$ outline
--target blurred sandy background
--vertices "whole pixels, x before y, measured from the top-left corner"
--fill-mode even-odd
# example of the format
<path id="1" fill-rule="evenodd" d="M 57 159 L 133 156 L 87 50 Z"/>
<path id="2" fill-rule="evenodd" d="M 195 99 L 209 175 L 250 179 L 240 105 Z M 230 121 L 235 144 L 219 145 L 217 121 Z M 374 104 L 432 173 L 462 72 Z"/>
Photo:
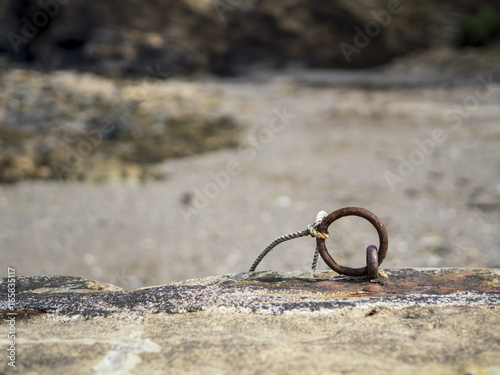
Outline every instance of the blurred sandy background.
<path id="1" fill-rule="evenodd" d="M 319 210 L 330 212 L 345 206 L 361 206 L 377 214 L 387 226 L 390 249 L 382 267 L 499 267 L 500 219 L 500 2 L 431 2 L 417 5 L 407 2 L 365 1 L 351 2 L 287 1 L 272 5 L 263 2 L 155 1 L 90 3 L 27 0 L 2 2 L 0 13 L 0 243 L 1 265 L 15 267 L 18 275 L 56 274 L 80 276 L 133 288 L 210 275 L 246 271 L 259 251 L 279 235 L 307 228 Z M 343 265 L 362 266 L 367 244 L 377 244 L 376 232 L 360 218 L 344 218 L 330 226 L 329 252 Z M 314 239 L 303 238 L 282 244 L 262 262 L 259 269 L 309 269 L 314 249 Z"/>

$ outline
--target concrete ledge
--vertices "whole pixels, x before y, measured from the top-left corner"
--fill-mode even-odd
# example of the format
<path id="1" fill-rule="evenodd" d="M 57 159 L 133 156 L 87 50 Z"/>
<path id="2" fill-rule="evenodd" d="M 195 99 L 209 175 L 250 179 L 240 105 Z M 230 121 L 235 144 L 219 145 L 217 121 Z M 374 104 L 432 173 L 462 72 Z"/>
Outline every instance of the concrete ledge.
<path id="1" fill-rule="evenodd" d="M 492 269 L 463 269 L 401 269 L 386 270 L 379 283 L 369 283 L 361 279 L 336 276 L 332 271 L 310 272 L 277 272 L 273 271 L 233 274 L 184 281 L 167 285 L 126 291 L 112 285 L 73 277 L 60 276 L 18 277 L 16 284 L 16 310 L 18 314 L 52 313 L 57 315 L 88 318 L 118 314 L 123 317 L 129 314 L 133 316 L 160 312 L 171 314 L 202 311 L 268 314 L 324 312 L 341 308 L 369 308 L 377 306 L 399 308 L 411 305 L 455 306 L 474 305 L 500 305 L 500 271 Z M 7 309 L 7 282 L 3 279 L 0 290 L 0 314 Z"/>
<path id="2" fill-rule="evenodd" d="M 16 278 L 16 372 L 26 374 L 49 373 L 161 374 L 165 373 L 198 374 L 242 373 L 247 374 L 285 373 L 290 374 L 318 373 L 387 374 L 500 374 L 500 269 L 389 269 L 378 283 L 336 276 L 331 272 L 261 272 L 224 275 L 129 291 L 107 284 L 71 277 L 52 276 Z M 0 313 L 6 318 L 9 312 L 7 280 L 3 279 L 0 285 Z M 0 361 L 0 374 L 12 371 L 5 359 Z M 1 347 L 8 347 L 9 342 L 4 334 L 0 339 Z"/>

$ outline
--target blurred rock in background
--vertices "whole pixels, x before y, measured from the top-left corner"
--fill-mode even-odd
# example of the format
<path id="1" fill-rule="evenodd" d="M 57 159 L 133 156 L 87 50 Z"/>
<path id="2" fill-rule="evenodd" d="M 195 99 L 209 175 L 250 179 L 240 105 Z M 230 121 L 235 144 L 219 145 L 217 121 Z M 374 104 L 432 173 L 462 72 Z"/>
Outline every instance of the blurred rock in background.
<path id="1" fill-rule="evenodd" d="M 476 0 L 415 2 L 391 0 L 371 0 L 326 2 L 317 0 L 289 0 L 277 2 L 254 0 L 229 1 L 225 0 L 186 0 L 182 1 L 162 0 L 111 0 L 102 2 L 79 0 L 7 0 L 2 3 L 0 12 L 0 54 L 10 62 L 42 70 L 75 69 L 113 76 L 144 76 L 158 64 L 167 75 L 206 73 L 231 75 L 244 72 L 250 68 L 294 66 L 340 68 L 365 68 L 388 62 L 395 57 L 414 51 L 431 47 L 472 45 L 481 46 L 497 41 L 500 28 L 500 2 Z M 353 52 L 347 60 L 344 52 L 339 46 L 342 42 L 363 50 L 362 54 Z"/>
<path id="2" fill-rule="evenodd" d="M 100 181 L 123 177 L 162 178 L 149 167 L 168 158 L 188 155 L 237 145 L 237 121 L 223 113 L 209 113 L 220 99 L 213 93 L 201 94 L 192 87 L 179 96 L 177 86 L 171 86 L 169 93 L 155 84 L 173 76 L 238 75 L 261 69 L 302 68 L 365 68 L 379 65 L 414 51 L 429 48 L 444 51 L 425 58 L 409 71 L 407 62 L 389 72 L 392 77 L 406 76 L 420 69 L 440 75 L 454 71 L 465 74 L 478 65 L 475 58 L 467 60 L 458 68 L 449 47 L 489 45 L 499 41 L 500 21 L 500 2 L 474 1 L 430 1 L 418 4 L 407 1 L 342 1 L 334 2 L 291 0 L 276 3 L 253 0 L 240 1 L 206 0 L 169 1 L 163 0 L 89 2 L 82 0 L 10 0 L 0 4 L 0 134 L 0 182 L 13 182 L 23 179 L 74 179 Z M 89 74 L 77 76 L 73 73 L 49 73 L 55 70 L 75 70 L 107 76 L 100 78 Z M 47 74 L 11 70 L 16 68 L 31 69 Z M 123 77 L 142 80 L 122 82 Z"/>
<path id="3" fill-rule="evenodd" d="M 145 80 L 131 81 L 99 77 L 89 73 L 55 72 L 45 74 L 27 70 L 8 70 L 0 73 L 0 100 L 4 105 L 0 107 L 0 182 L 14 182 L 26 179 L 81 180 L 100 182 L 128 178 L 144 180 L 163 178 L 150 166 L 172 157 L 183 157 L 223 148 L 236 146 L 240 127 L 234 118 L 217 110 L 223 97 L 215 91 L 205 92 L 195 83 L 170 82 L 168 86 Z"/>

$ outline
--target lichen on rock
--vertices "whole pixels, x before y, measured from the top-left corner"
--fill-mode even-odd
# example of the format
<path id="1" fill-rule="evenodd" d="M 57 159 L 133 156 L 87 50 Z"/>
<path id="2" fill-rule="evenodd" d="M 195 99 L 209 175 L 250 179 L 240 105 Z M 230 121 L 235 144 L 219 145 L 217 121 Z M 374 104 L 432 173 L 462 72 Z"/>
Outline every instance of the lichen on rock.
<path id="1" fill-rule="evenodd" d="M 25 179 L 105 181 L 127 179 L 141 180 L 163 178 L 164 175 L 154 170 L 154 165 L 170 158 L 187 156 L 229 147 L 237 146 L 241 125 L 233 116 L 213 110 L 222 98 L 220 93 L 203 91 L 200 83 L 176 81 L 147 82 L 112 79 L 70 72 L 58 72 L 42 74 L 33 71 L 9 70 L 0 74 L 0 101 L 7 104 L 0 109 L 0 182 L 14 182 Z"/>

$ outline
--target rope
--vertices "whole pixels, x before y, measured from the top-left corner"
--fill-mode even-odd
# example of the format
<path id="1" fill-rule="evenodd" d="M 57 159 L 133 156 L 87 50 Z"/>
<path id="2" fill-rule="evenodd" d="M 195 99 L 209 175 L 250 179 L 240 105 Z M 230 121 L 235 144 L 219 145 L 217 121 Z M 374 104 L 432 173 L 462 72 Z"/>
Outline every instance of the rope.
<path id="1" fill-rule="evenodd" d="M 262 250 L 254 261 L 252 265 L 249 270 L 249 272 L 255 271 L 258 265 L 266 255 L 270 252 L 279 244 L 286 241 L 297 238 L 303 237 L 309 235 L 313 237 L 317 237 L 325 239 L 329 237 L 329 233 L 321 233 L 317 231 L 317 228 L 322 221 L 328 214 L 324 211 L 320 211 L 317 215 L 314 224 L 308 225 L 307 229 L 283 235 L 275 239 Z M 317 270 L 318 256 L 318 250 L 316 249 L 313 261 L 313 270 Z"/>
<path id="2" fill-rule="evenodd" d="M 279 244 L 289 240 L 306 236 L 310 234 L 308 228 L 306 230 L 295 232 L 289 234 L 283 235 L 277 238 L 267 245 L 265 249 L 261 251 L 253 263 L 249 270 L 250 273 L 256 270 L 256 268 L 263 258 Z"/>
<path id="3" fill-rule="evenodd" d="M 316 229 L 322 221 L 328 214 L 324 211 L 320 211 L 317 215 L 314 223 L 308 226 L 308 231 L 311 236 L 320 238 L 325 239 L 329 238 L 329 234 L 327 233 L 321 233 L 316 230 Z"/>
<path id="4" fill-rule="evenodd" d="M 324 233 L 324 234 L 316 231 L 317 226 L 320 224 L 323 219 L 328 214 L 324 211 L 320 211 L 317 216 L 316 219 L 315 223 L 313 225 L 309 225 L 308 228 L 312 236 L 321 238 L 325 239 L 329 237 L 329 233 Z M 311 267 L 312 271 L 316 271 L 318 267 L 319 255 L 319 251 L 317 247 L 316 246 Z"/>
<path id="5" fill-rule="evenodd" d="M 315 271 L 318 269 L 319 251 L 317 247 L 316 247 L 311 267 L 312 270 Z"/>

